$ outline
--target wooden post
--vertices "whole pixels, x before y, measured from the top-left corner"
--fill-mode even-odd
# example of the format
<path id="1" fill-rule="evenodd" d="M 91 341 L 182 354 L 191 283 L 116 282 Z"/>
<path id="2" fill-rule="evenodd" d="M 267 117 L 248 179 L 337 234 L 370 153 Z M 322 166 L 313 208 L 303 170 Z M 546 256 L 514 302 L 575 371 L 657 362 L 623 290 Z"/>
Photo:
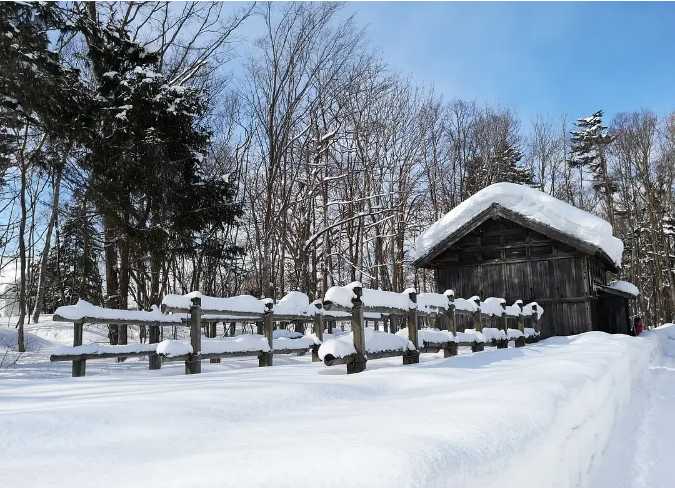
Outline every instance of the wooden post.
<path id="1" fill-rule="evenodd" d="M 86 370 L 86 359 L 80 359 L 78 360 L 72 360 L 72 377 L 78 377 L 85 376 Z M 74 323 L 73 346 L 81 346 L 83 338 L 83 321 L 77 321 Z"/>
<path id="2" fill-rule="evenodd" d="M 518 330 L 522 333 L 524 334 L 524 317 L 522 314 L 522 305 L 518 304 L 521 309 L 521 313 L 518 318 Z M 515 347 L 522 347 L 524 346 L 526 341 L 524 336 L 516 338 L 515 343 Z"/>
<path id="3" fill-rule="evenodd" d="M 212 322 L 209 326 L 209 338 L 216 338 L 217 336 L 217 322 Z M 210 363 L 215 364 L 217 364 L 221 362 L 221 358 L 210 358 Z"/>
<path id="4" fill-rule="evenodd" d="M 480 307 L 480 299 L 475 297 L 474 301 L 478 307 L 478 309 L 473 315 L 473 326 L 476 331 L 481 332 L 482 330 L 482 319 Z M 472 352 L 478 352 L 484 350 L 484 343 L 480 342 L 474 342 L 472 345 Z"/>
<path id="5" fill-rule="evenodd" d="M 323 343 L 323 331 L 324 327 L 323 322 L 323 317 L 322 313 L 323 305 L 321 300 L 314 301 L 314 306 L 317 308 L 317 312 L 314 316 L 313 321 L 313 325 L 314 333 L 319 342 Z M 321 345 L 315 344 L 312 347 L 312 362 L 320 362 L 318 354 L 318 350 Z"/>
<path id="6" fill-rule="evenodd" d="M 352 299 L 352 313 L 351 324 L 355 353 L 347 363 L 347 373 L 350 374 L 361 372 L 365 370 L 367 361 L 366 356 L 365 331 L 363 323 L 363 304 L 361 299 L 362 291 L 362 287 L 353 287 L 354 296 Z"/>
<path id="7" fill-rule="evenodd" d="M 269 352 L 261 352 L 259 355 L 259 366 L 262 367 L 273 366 L 273 315 L 272 317 L 273 309 L 273 303 L 270 298 L 265 304 L 265 309 L 263 319 L 263 331 L 268 343 L 270 349 Z"/>
<path id="8" fill-rule="evenodd" d="M 456 323 L 454 299 L 454 290 L 446 290 L 444 293 L 448 299 L 448 307 L 446 311 L 446 315 L 448 327 L 448 330 L 455 340 L 456 341 Z M 444 357 L 449 357 L 457 355 L 458 350 L 458 346 L 456 342 L 449 342 L 444 351 Z"/>
<path id="9" fill-rule="evenodd" d="M 154 344 L 159 343 L 160 333 L 160 327 L 156 325 L 149 325 L 149 343 Z M 152 370 L 161 369 L 161 359 L 159 355 L 155 353 L 151 353 L 149 356 L 149 369 Z"/>
<path id="10" fill-rule="evenodd" d="M 407 312 L 407 324 L 409 340 L 413 343 L 415 350 L 408 350 L 403 355 L 403 364 L 406 365 L 419 363 L 419 356 L 418 325 L 417 308 L 416 291 L 413 290 L 408 293 L 410 301 L 412 302 L 413 308 L 410 308 Z"/>
<path id="11" fill-rule="evenodd" d="M 185 363 L 186 374 L 196 374 L 201 373 L 201 360 L 200 356 L 201 350 L 201 297 L 196 296 L 191 299 L 190 316 L 191 314 L 190 332 L 190 336 L 192 351 Z"/>
<path id="12" fill-rule="evenodd" d="M 504 301 L 500 303 L 502 309 L 503 327 L 504 335 L 505 333 L 504 339 L 497 341 L 497 349 L 504 348 L 508 348 L 508 318 L 506 314 L 506 305 Z"/>
<path id="13" fill-rule="evenodd" d="M 532 324 L 533 328 L 535 331 L 535 333 L 539 331 L 539 327 L 538 322 L 539 321 L 538 314 L 538 305 L 534 304 L 532 308 Z M 539 339 L 535 336 L 532 341 L 535 342 Z"/>

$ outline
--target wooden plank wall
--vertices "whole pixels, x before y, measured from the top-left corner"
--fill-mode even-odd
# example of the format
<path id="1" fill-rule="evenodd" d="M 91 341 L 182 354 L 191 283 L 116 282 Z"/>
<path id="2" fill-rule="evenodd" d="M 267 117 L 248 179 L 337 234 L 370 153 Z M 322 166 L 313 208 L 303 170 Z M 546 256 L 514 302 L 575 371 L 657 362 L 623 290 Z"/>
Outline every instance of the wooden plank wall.
<path id="1" fill-rule="evenodd" d="M 605 284 L 606 267 L 598 258 L 586 255 L 566 245 L 504 219 L 487 221 L 459 241 L 435 260 L 437 292 L 452 288 L 457 296 L 467 298 L 473 295 L 504 297 L 509 304 L 518 299 L 526 301 L 538 301 L 546 310 L 541 325 L 543 336 L 576 334 L 592 329 L 595 300 L 592 283 Z M 458 331 L 471 326 L 470 318 L 461 316 L 458 320 Z"/>

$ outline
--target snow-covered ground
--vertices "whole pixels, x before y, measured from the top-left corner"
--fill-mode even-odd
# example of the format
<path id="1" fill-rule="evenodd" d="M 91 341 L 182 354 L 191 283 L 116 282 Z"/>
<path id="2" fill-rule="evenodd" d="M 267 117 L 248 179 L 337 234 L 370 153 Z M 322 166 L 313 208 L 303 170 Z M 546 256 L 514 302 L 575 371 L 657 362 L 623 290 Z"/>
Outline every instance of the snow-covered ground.
<path id="1" fill-rule="evenodd" d="M 52 337 L 68 345 L 65 329 L 55 334 L 53 323 L 47 339 L 9 368 L 0 369 L 0 486 L 27 487 L 95 486 L 99 488 L 148 486 L 181 487 L 317 486 L 422 487 L 670 487 L 673 479 L 670 457 L 675 447 L 675 425 L 670 418 L 675 410 L 675 326 L 634 338 L 594 332 L 566 338 L 554 338 L 521 348 L 496 349 L 444 359 L 441 354 L 423 354 L 420 365 L 402 366 L 400 357 L 370 361 L 367 372 L 346 376 L 344 366 L 326 367 L 305 356 L 278 356 L 272 368 L 258 368 L 256 358 L 226 359 L 220 364 L 203 363 L 203 375 L 184 376 L 182 363 L 165 364 L 161 370 L 148 371 L 146 360 L 88 361 L 86 378 L 70 378 L 70 363 L 48 363 Z M 28 328 L 40 339 L 48 332 L 47 326 Z M 8 337 L 13 330 L 0 325 L 1 337 Z"/>

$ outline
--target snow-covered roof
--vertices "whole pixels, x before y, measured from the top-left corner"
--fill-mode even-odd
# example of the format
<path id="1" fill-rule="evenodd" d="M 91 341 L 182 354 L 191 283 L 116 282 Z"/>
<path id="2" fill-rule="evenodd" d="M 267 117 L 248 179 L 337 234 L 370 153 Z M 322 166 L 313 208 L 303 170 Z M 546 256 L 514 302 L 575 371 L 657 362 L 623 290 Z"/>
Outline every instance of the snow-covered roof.
<path id="1" fill-rule="evenodd" d="M 638 287 L 631 283 L 627 281 L 620 280 L 611 281 L 608 285 L 608 289 L 609 288 L 623 292 L 631 295 L 637 297 L 640 293 Z"/>
<path id="2" fill-rule="evenodd" d="M 498 205 L 528 220 L 545 225 L 563 234 L 567 235 L 601 250 L 618 268 L 621 264 L 623 245 L 621 240 L 613 236 L 611 224 L 599 217 L 530 187 L 511 183 L 496 183 L 485 188 L 464 201 L 432 225 L 417 238 L 415 245 L 415 259 L 419 261 L 433 252 L 441 252 L 437 248 L 443 241 L 477 216 L 494 205 Z"/>

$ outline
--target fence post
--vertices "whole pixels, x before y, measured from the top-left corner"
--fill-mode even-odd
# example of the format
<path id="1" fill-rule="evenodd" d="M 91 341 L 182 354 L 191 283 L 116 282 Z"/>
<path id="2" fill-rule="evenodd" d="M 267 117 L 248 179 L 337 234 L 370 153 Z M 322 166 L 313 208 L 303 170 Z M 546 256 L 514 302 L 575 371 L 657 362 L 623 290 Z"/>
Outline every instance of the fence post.
<path id="1" fill-rule="evenodd" d="M 419 351 L 418 328 L 417 303 L 416 290 L 411 290 L 408 294 L 410 300 L 413 308 L 409 308 L 407 312 L 407 324 L 409 340 L 413 343 L 415 350 L 411 351 L 410 349 L 403 354 L 403 364 L 406 365 L 419 363 Z"/>
<path id="2" fill-rule="evenodd" d="M 504 348 L 508 348 L 508 318 L 506 314 L 506 305 L 505 301 L 500 303 L 502 309 L 503 327 L 504 335 L 505 333 L 504 339 L 497 341 L 497 349 Z"/>
<path id="3" fill-rule="evenodd" d="M 477 297 L 473 299 L 478 308 L 476 312 L 474 312 L 473 317 L 473 325 L 474 329 L 478 332 L 482 332 L 482 318 L 480 306 L 480 298 Z M 474 342 L 472 345 L 472 352 L 478 352 L 484 350 L 484 342 Z"/>
<path id="4" fill-rule="evenodd" d="M 532 308 L 532 324 L 533 328 L 535 331 L 535 333 L 539 332 L 539 327 L 538 323 L 539 319 L 538 310 L 538 304 L 534 304 Z M 533 338 L 533 342 L 534 342 L 538 341 L 538 337 L 535 335 Z"/>
<path id="5" fill-rule="evenodd" d="M 190 354 L 185 362 L 185 366 L 186 374 L 196 374 L 201 373 L 201 297 L 198 296 L 191 299 L 190 316 L 191 316 L 190 325 L 190 338 L 192 349 L 192 353 Z"/>
<path id="6" fill-rule="evenodd" d="M 86 370 L 86 359 L 80 359 L 78 360 L 72 360 L 72 377 L 76 377 L 85 376 Z M 81 346 L 83 338 L 83 321 L 76 321 L 74 323 L 73 346 Z"/>
<path id="7" fill-rule="evenodd" d="M 159 343 L 160 333 L 160 327 L 157 325 L 149 325 L 149 343 L 154 344 Z M 161 369 L 161 359 L 159 355 L 154 352 L 149 355 L 149 369 L 152 370 Z"/>
<path id="8" fill-rule="evenodd" d="M 520 314 L 518 318 L 518 330 L 522 333 L 524 334 L 524 317 L 522 313 L 522 305 L 518 303 L 520 310 Z M 525 344 L 525 339 L 524 335 L 521 337 L 516 338 L 515 343 L 515 347 L 523 347 Z"/>
<path id="9" fill-rule="evenodd" d="M 324 329 L 323 320 L 322 309 L 323 307 L 321 299 L 314 301 L 314 306 L 318 309 L 313 319 L 313 327 L 316 338 L 321 344 L 323 341 L 323 327 Z M 318 354 L 319 344 L 314 344 L 312 347 L 312 362 L 320 362 Z"/>
<path id="10" fill-rule="evenodd" d="M 363 304 L 361 299 L 362 293 L 362 286 L 352 288 L 354 296 L 352 299 L 352 313 L 351 324 L 355 353 L 347 363 L 347 373 L 350 374 L 361 372 L 365 370 L 367 360 L 366 355 L 365 332 L 363 321 Z"/>
<path id="11" fill-rule="evenodd" d="M 273 346 L 274 348 L 273 339 L 273 303 L 271 299 L 268 299 L 265 304 L 265 309 L 263 317 L 263 331 L 268 343 L 270 349 L 269 352 L 261 352 L 259 355 L 259 367 L 273 366 Z"/>
<path id="12" fill-rule="evenodd" d="M 446 311 L 446 315 L 448 324 L 448 331 L 453 337 L 455 341 L 449 341 L 447 345 L 444 349 L 444 357 L 449 357 L 457 355 L 458 347 L 456 340 L 456 324 L 455 315 L 454 294 L 454 290 L 446 290 L 444 293 L 448 300 L 448 307 Z"/>
<path id="13" fill-rule="evenodd" d="M 209 334 L 208 335 L 209 338 L 216 338 L 217 336 L 217 322 L 214 321 L 208 325 Z M 213 364 L 217 364 L 221 362 L 221 358 L 210 358 L 209 362 Z"/>

